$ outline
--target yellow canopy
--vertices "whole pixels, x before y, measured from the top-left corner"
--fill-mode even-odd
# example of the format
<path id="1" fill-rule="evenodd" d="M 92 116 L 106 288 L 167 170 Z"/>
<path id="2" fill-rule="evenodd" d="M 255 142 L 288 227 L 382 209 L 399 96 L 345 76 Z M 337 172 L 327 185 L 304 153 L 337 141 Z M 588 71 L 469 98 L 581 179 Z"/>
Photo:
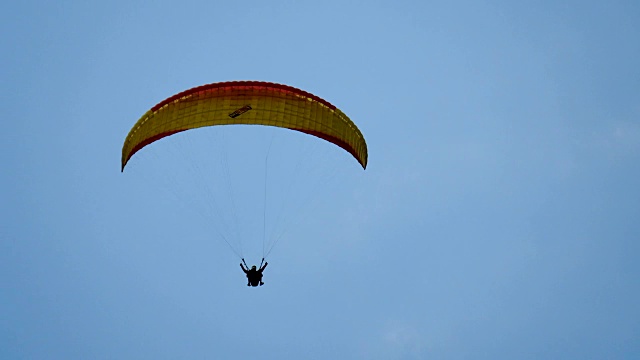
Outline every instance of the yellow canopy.
<path id="1" fill-rule="evenodd" d="M 353 122 L 341 111 L 328 102 L 314 95 L 290 86 L 266 82 L 250 81 L 235 81 L 209 84 L 181 92 L 159 103 L 142 116 L 130 131 L 125 140 L 122 151 L 122 171 L 133 154 L 152 142 L 179 132 L 200 127 L 232 124 L 263 125 L 286 128 L 310 134 L 335 144 L 349 152 L 365 169 L 367 164 L 367 147 L 363 135 Z"/>

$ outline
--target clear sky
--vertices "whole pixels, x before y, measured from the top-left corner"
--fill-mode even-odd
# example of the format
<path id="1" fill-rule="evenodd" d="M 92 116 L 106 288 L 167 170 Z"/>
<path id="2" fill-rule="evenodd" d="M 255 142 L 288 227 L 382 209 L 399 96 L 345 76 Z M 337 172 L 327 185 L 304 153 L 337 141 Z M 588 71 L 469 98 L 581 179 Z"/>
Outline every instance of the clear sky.
<path id="1" fill-rule="evenodd" d="M 636 359 L 640 358 L 640 54 L 640 3 L 636 1 L 177 1 L 24 1 L 0 4 L 0 111 L 3 130 L 0 136 L 0 359 Z M 282 132 L 255 135 L 256 129 L 225 134 L 234 197 L 263 211 L 260 175 L 248 176 L 236 169 L 238 139 L 263 137 L 242 145 L 242 155 L 259 154 L 253 168 L 261 175 L 266 141 L 307 148 L 319 159 L 331 159 L 329 176 L 301 170 L 301 184 L 314 183 L 325 191 L 313 191 L 306 212 L 282 211 L 296 219 L 271 253 L 263 287 L 247 288 L 238 258 L 217 235 L 217 221 L 195 215 L 190 203 L 207 203 L 205 195 L 172 191 L 198 174 L 184 172 L 163 186 L 151 173 L 180 156 L 174 150 L 191 141 L 186 136 L 136 155 L 125 172 L 120 174 L 120 151 L 127 132 L 145 111 L 168 96 L 194 86 L 228 80 L 262 80 L 288 84 L 316 94 L 341 108 L 361 129 L 369 146 L 369 166 L 364 172 L 353 159 L 318 140 Z M 207 163 L 200 151 L 210 132 L 203 131 L 193 143 L 191 164 Z M 240 230 L 260 234 L 261 217 L 239 216 Z M 259 242 L 247 235 L 247 262 L 260 261 Z M 276 182 L 287 177 L 275 166 L 266 178 Z M 271 206 L 282 193 L 269 188 Z M 275 145 L 269 161 L 280 157 Z"/>

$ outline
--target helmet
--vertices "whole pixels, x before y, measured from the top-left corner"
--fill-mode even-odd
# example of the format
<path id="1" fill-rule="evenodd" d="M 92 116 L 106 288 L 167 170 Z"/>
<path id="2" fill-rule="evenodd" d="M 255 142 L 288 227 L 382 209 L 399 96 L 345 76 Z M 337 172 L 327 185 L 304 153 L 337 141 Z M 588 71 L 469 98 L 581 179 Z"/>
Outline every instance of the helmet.
<path id="1" fill-rule="evenodd" d="M 256 270 L 256 266 L 254 264 L 251 269 L 252 270 Z"/>

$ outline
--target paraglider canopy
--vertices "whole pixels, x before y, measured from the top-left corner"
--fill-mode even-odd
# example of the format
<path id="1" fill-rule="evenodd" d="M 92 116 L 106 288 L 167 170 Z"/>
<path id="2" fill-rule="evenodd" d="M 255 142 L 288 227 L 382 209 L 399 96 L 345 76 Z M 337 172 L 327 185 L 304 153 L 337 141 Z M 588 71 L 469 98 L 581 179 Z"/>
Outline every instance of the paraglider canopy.
<path id="1" fill-rule="evenodd" d="M 121 169 L 123 172 L 127 163 L 135 153 L 153 142 L 176 133 L 200 127 L 235 124 L 275 126 L 303 132 L 331 142 L 347 151 L 366 169 L 367 163 L 367 148 L 363 135 L 353 122 L 341 111 L 333 105 L 317 96 L 290 86 L 274 83 L 255 81 L 233 81 L 208 84 L 179 93 L 159 103 L 144 114 L 132 128 L 125 140 L 122 151 Z"/>

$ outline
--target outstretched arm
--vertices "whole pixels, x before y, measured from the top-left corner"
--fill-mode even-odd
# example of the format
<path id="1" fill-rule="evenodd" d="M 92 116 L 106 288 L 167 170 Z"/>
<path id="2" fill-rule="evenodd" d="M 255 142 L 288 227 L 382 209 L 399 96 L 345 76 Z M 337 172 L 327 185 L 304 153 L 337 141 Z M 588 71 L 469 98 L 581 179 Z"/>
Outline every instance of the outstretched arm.
<path id="1" fill-rule="evenodd" d="M 267 267 L 268 263 L 269 262 L 265 262 L 264 265 L 258 270 L 261 272 Z"/>
<path id="2" fill-rule="evenodd" d="M 244 267 L 243 263 L 240 263 L 240 266 L 243 271 L 243 272 L 247 273 L 249 271 Z"/>

